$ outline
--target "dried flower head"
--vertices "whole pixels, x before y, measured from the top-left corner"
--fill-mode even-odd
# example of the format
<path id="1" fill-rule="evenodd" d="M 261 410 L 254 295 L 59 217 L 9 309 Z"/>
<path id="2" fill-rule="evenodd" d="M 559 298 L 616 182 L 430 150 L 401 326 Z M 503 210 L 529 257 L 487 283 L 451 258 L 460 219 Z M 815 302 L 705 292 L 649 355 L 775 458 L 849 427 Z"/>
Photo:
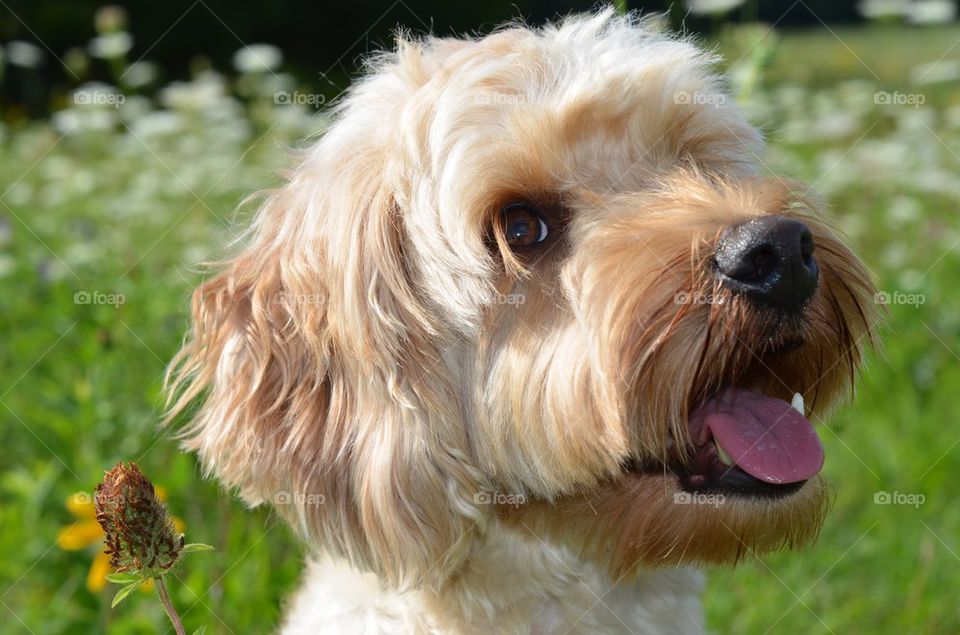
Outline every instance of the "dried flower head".
<path id="1" fill-rule="evenodd" d="M 164 505 L 157 499 L 152 482 L 132 462 L 127 464 L 119 463 L 105 475 L 103 483 L 97 486 L 95 500 L 96 518 L 106 534 L 107 552 L 110 557 L 111 565 L 119 572 L 136 572 L 146 576 L 157 576 L 170 569 L 178 560 L 184 545 L 184 536 L 176 532 Z"/>

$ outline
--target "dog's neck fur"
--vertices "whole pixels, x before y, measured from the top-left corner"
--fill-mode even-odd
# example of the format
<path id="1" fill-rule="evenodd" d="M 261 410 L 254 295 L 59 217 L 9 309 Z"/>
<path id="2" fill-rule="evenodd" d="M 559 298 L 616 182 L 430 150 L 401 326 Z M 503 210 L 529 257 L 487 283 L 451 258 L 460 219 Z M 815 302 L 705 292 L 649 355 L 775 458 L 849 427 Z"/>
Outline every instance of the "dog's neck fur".
<path id="1" fill-rule="evenodd" d="M 439 592 L 416 590 L 399 592 L 384 589 L 375 575 L 358 572 L 344 563 L 323 558 L 310 564 L 301 589 L 291 601 L 282 634 L 287 635 L 313 635 L 324 633 L 403 634 L 481 634 L 568 635 L 605 633 L 662 634 L 694 634 L 703 632 L 700 596 L 703 580 L 699 571 L 687 568 L 647 571 L 628 583 L 614 584 L 600 568 L 578 559 L 569 549 L 553 546 L 499 526 L 490 531 L 482 547 L 458 576 Z"/>

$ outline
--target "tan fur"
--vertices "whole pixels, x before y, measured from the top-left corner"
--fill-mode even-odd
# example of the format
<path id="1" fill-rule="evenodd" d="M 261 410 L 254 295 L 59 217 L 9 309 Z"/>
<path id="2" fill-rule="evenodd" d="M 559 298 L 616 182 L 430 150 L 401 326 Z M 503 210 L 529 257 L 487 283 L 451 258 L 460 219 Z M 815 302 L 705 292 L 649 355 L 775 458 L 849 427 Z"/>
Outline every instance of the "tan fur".
<path id="1" fill-rule="evenodd" d="M 240 252 L 220 264 L 193 296 L 193 331 L 170 369 L 171 418 L 185 418 L 184 446 L 199 455 L 204 467 L 252 504 L 270 502 L 324 556 L 377 576 L 385 588 L 429 593 L 418 605 L 443 624 L 445 600 L 466 571 L 481 566 L 494 532 L 534 533 L 551 546 L 609 571 L 610 581 L 666 564 L 735 562 L 747 553 L 803 544 L 816 535 L 825 510 L 824 484 L 815 478 L 796 494 L 775 500 L 738 499 L 718 507 L 674 505 L 676 478 L 663 467 L 669 439 L 684 441 L 690 405 L 724 384 L 743 383 L 785 399 L 800 391 L 819 417 L 850 387 L 873 324 L 870 277 L 818 212 L 819 203 L 798 184 L 757 175 L 763 143 L 725 95 L 708 55 L 633 18 L 613 18 L 610 11 L 539 30 L 513 26 L 479 40 L 400 41 L 396 53 L 382 55 L 334 110 L 334 121 L 278 191 L 268 192 Z M 779 323 L 716 285 L 707 265 L 718 234 L 730 224 L 767 213 L 802 218 L 814 232 L 821 272 L 820 288 L 802 320 Z M 535 257 L 511 253 L 495 221 L 502 205 L 519 199 L 555 211 L 564 235 Z M 526 505 L 484 505 L 477 494 L 494 491 L 523 496 Z M 460 595 L 501 611 L 480 584 Z M 794 336 L 806 342 L 794 352 L 772 356 L 771 347 Z M 709 295 L 723 302 L 678 304 L 677 293 Z M 642 475 L 623 471 L 627 461 L 648 467 Z M 713 96 L 709 101 L 677 100 L 680 93 Z"/>

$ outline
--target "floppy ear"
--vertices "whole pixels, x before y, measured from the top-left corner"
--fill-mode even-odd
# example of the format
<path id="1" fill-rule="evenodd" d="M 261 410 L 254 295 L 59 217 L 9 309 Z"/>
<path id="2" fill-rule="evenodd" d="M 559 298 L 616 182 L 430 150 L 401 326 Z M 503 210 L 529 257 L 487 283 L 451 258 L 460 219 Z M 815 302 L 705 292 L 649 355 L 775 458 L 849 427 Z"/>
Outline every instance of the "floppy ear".
<path id="1" fill-rule="evenodd" d="M 384 149 L 371 133 L 372 120 L 384 116 L 373 103 L 351 104 L 391 89 L 389 76 L 382 87 L 363 85 L 345 105 L 342 116 L 312 150 L 284 187 L 267 195 L 243 250 L 193 293 L 191 334 L 167 373 L 172 415 L 195 410 L 183 431 L 184 447 L 198 454 L 205 468 L 253 505 L 268 500 L 313 545 L 332 552 L 400 587 L 441 580 L 461 563 L 486 517 L 473 502 L 482 477 L 470 464 L 458 390 L 452 386 L 440 352 L 449 341 L 441 321 L 428 310 L 407 269 L 403 215 L 396 205 Z"/>

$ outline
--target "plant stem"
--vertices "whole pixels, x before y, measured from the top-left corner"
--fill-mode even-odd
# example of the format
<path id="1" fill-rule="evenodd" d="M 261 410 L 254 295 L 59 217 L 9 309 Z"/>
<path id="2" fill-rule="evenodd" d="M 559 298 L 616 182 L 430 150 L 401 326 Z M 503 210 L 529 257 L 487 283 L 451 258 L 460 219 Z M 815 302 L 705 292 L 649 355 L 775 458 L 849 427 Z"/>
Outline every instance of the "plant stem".
<path id="1" fill-rule="evenodd" d="M 167 614 L 173 625 L 177 635 L 187 635 L 181 620 L 174 607 L 166 587 L 163 577 L 157 575 L 154 579 L 156 589 Z"/>

